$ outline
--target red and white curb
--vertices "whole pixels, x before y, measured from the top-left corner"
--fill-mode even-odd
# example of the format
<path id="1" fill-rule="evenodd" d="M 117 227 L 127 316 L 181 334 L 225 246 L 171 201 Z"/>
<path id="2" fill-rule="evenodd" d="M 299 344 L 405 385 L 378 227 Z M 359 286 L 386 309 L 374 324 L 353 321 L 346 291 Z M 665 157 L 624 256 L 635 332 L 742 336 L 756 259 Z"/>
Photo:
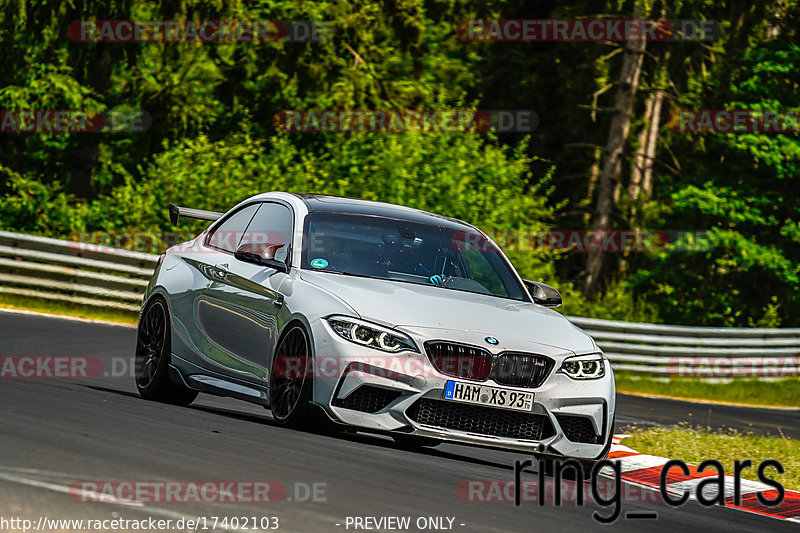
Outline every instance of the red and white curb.
<path id="1" fill-rule="evenodd" d="M 734 505 L 734 476 L 725 474 L 725 507 L 749 512 L 800 523 L 800 492 L 787 490 L 781 504 L 773 507 L 762 505 L 755 494 L 761 491 L 763 498 L 774 499 L 778 493 L 773 487 L 763 483 L 742 479 L 740 488 L 741 500 L 739 505 Z M 614 435 L 608 459 L 620 461 L 623 481 L 659 490 L 662 468 L 670 459 L 640 453 L 619 443 L 628 435 Z M 716 470 L 712 468 L 698 474 L 696 465 L 688 465 L 691 474 L 687 476 L 678 468 L 670 469 L 667 475 L 667 491 L 671 494 L 679 495 L 686 491 L 690 492 L 690 498 L 695 499 L 695 487 L 705 478 L 716 475 Z M 716 494 L 716 486 L 705 486 L 704 497 L 713 498 Z"/>

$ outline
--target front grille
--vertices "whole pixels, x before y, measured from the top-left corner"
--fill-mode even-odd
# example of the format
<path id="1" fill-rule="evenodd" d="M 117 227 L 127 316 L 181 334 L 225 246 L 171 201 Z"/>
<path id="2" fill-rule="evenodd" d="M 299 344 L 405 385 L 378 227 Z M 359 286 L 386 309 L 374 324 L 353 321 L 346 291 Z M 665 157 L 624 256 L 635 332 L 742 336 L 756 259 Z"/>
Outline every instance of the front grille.
<path id="1" fill-rule="evenodd" d="M 544 356 L 534 354 L 510 352 L 505 352 L 497 357 L 492 377 L 499 384 L 519 387 L 536 388 L 542 385 L 554 366 L 554 361 Z"/>
<path id="2" fill-rule="evenodd" d="M 587 417 L 583 416 L 579 416 L 556 414 L 556 418 L 564 433 L 568 440 L 581 443 L 600 444 L 600 436 L 596 435 L 591 420 Z"/>
<path id="3" fill-rule="evenodd" d="M 354 391 L 344 398 L 338 398 L 333 401 L 334 406 L 370 413 L 374 413 L 379 411 L 387 406 L 400 396 L 400 392 L 377 387 L 362 385 Z"/>
<path id="4" fill-rule="evenodd" d="M 540 440 L 554 435 L 555 431 L 548 417 L 536 414 L 479 406 L 422 398 L 416 402 L 406 411 L 410 419 L 420 424 L 490 436 L 536 440 Z"/>
<path id="5" fill-rule="evenodd" d="M 492 368 L 492 356 L 488 351 L 478 347 L 443 341 L 431 341 L 425 343 L 425 349 L 431 361 L 439 372 L 448 376 L 482 381 L 488 378 Z"/>

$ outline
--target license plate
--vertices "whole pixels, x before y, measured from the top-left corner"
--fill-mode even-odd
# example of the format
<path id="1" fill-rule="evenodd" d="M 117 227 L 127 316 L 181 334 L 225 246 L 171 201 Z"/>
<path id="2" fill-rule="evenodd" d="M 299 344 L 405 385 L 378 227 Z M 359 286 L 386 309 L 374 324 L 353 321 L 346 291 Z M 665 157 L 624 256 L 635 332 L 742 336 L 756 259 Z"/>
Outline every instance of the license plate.
<path id="1" fill-rule="evenodd" d="M 534 392 L 523 392 L 476 384 L 448 380 L 444 392 L 444 399 L 458 402 L 489 406 L 520 411 L 532 411 Z"/>

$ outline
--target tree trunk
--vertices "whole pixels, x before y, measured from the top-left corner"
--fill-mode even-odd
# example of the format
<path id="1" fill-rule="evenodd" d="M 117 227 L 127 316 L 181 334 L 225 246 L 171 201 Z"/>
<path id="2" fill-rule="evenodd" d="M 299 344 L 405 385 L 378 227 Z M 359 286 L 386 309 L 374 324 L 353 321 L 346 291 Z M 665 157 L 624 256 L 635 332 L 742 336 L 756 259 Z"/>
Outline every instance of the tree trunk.
<path id="1" fill-rule="evenodd" d="M 96 168 L 99 149 L 98 133 L 82 133 L 77 135 L 77 141 L 74 153 L 74 164 L 69 176 L 67 191 L 79 199 L 86 200 L 90 199 L 92 195 L 93 183 L 93 175 Z"/>
<path id="2" fill-rule="evenodd" d="M 625 145 L 629 134 L 632 111 L 641 71 L 645 47 L 645 39 L 627 41 L 625 48 L 623 63 L 615 99 L 614 113 L 609 130 L 608 140 L 605 149 L 606 158 L 598 182 L 598 190 L 593 231 L 600 232 L 610 230 L 614 205 L 614 191 L 620 176 Z M 596 292 L 603 265 L 603 250 L 589 253 L 587 268 L 587 273 L 583 293 L 588 299 Z M 637 3 L 634 12 L 634 18 L 639 18 L 640 9 Z"/>
<path id="3" fill-rule="evenodd" d="M 67 191 L 80 199 L 88 201 L 92 198 L 93 190 L 93 177 L 98 165 L 100 143 L 103 135 L 98 132 L 75 134 L 75 143 L 72 147 L 72 163 L 68 178 Z M 95 94 L 91 95 L 99 100 L 105 101 L 111 87 L 112 66 L 116 60 L 112 53 L 112 47 L 95 44 L 80 46 L 89 47 L 82 50 L 83 54 L 75 55 L 84 63 L 75 69 L 75 77 L 78 82 L 91 88 Z"/>
<path id="4" fill-rule="evenodd" d="M 654 100 L 654 93 L 651 93 L 648 97 L 645 104 L 645 113 L 643 118 L 644 122 L 640 131 L 637 137 L 637 143 L 639 148 L 634 157 L 628 190 L 628 214 L 630 223 L 634 225 L 636 216 L 637 204 L 640 195 L 645 169 L 648 164 L 646 155 L 648 150 L 649 130 L 650 123 L 652 116 Z"/>
<path id="5" fill-rule="evenodd" d="M 589 176 L 589 180 L 586 198 L 588 198 L 590 203 L 593 198 L 600 170 L 599 165 L 602 158 L 602 149 L 598 146 L 594 151 L 593 162 L 590 169 Z M 587 211 L 584 215 L 584 225 L 591 223 L 591 214 Z"/>
<path id="6" fill-rule="evenodd" d="M 645 167 L 648 163 L 646 157 L 649 127 L 649 123 L 651 119 L 654 99 L 652 92 L 646 99 L 642 126 L 637 136 L 637 142 L 638 150 L 634 155 L 628 187 L 626 203 L 628 224 L 633 229 L 637 229 L 637 210 Z M 630 251 L 622 251 L 622 256 L 618 261 L 617 274 L 622 278 L 627 271 Z M 621 189 L 621 182 L 617 183 L 617 190 Z M 615 202 L 618 202 L 618 194 L 615 194 Z"/>
<path id="7" fill-rule="evenodd" d="M 647 149 L 645 154 L 646 162 L 644 169 L 642 185 L 644 197 L 649 199 L 652 195 L 653 189 L 653 165 L 657 151 L 658 133 L 660 126 L 660 120 L 664 97 L 664 92 L 659 90 L 654 93 L 653 111 L 648 134 Z"/>

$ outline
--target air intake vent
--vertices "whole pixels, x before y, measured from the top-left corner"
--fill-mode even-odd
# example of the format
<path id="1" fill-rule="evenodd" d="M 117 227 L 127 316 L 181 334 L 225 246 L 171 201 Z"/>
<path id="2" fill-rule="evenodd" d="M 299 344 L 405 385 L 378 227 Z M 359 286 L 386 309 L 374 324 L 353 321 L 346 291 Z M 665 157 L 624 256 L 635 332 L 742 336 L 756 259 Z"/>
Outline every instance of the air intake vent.
<path id="1" fill-rule="evenodd" d="M 504 352 L 497 358 L 492 376 L 495 381 L 500 384 L 519 387 L 534 388 L 541 386 L 548 376 L 554 366 L 554 361 L 547 357 L 534 354 L 510 352 Z"/>
<path id="2" fill-rule="evenodd" d="M 482 381 L 487 379 L 492 369 L 492 356 L 488 351 L 474 346 L 442 341 L 430 341 L 425 343 L 425 349 L 431 361 L 439 372 L 448 376 L 467 379 Z"/>
<path id="3" fill-rule="evenodd" d="M 385 408 L 400 396 L 400 392 L 372 386 L 362 385 L 354 391 L 344 398 L 338 398 L 333 401 L 334 406 L 370 413 L 375 413 Z"/>
<path id="4" fill-rule="evenodd" d="M 543 415 L 478 406 L 422 398 L 416 402 L 407 410 L 407 414 L 411 420 L 424 425 L 456 430 L 482 435 L 520 439 L 539 440 L 555 435 L 555 431 L 549 418 Z"/>
<path id="5" fill-rule="evenodd" d="M 600 436 L 596 435 L 591 421 L 588 417 L 580 416 L 557 414 L 555 416 L 567 439 L 573 442 L 593 444 L 600 444 Z"/>

